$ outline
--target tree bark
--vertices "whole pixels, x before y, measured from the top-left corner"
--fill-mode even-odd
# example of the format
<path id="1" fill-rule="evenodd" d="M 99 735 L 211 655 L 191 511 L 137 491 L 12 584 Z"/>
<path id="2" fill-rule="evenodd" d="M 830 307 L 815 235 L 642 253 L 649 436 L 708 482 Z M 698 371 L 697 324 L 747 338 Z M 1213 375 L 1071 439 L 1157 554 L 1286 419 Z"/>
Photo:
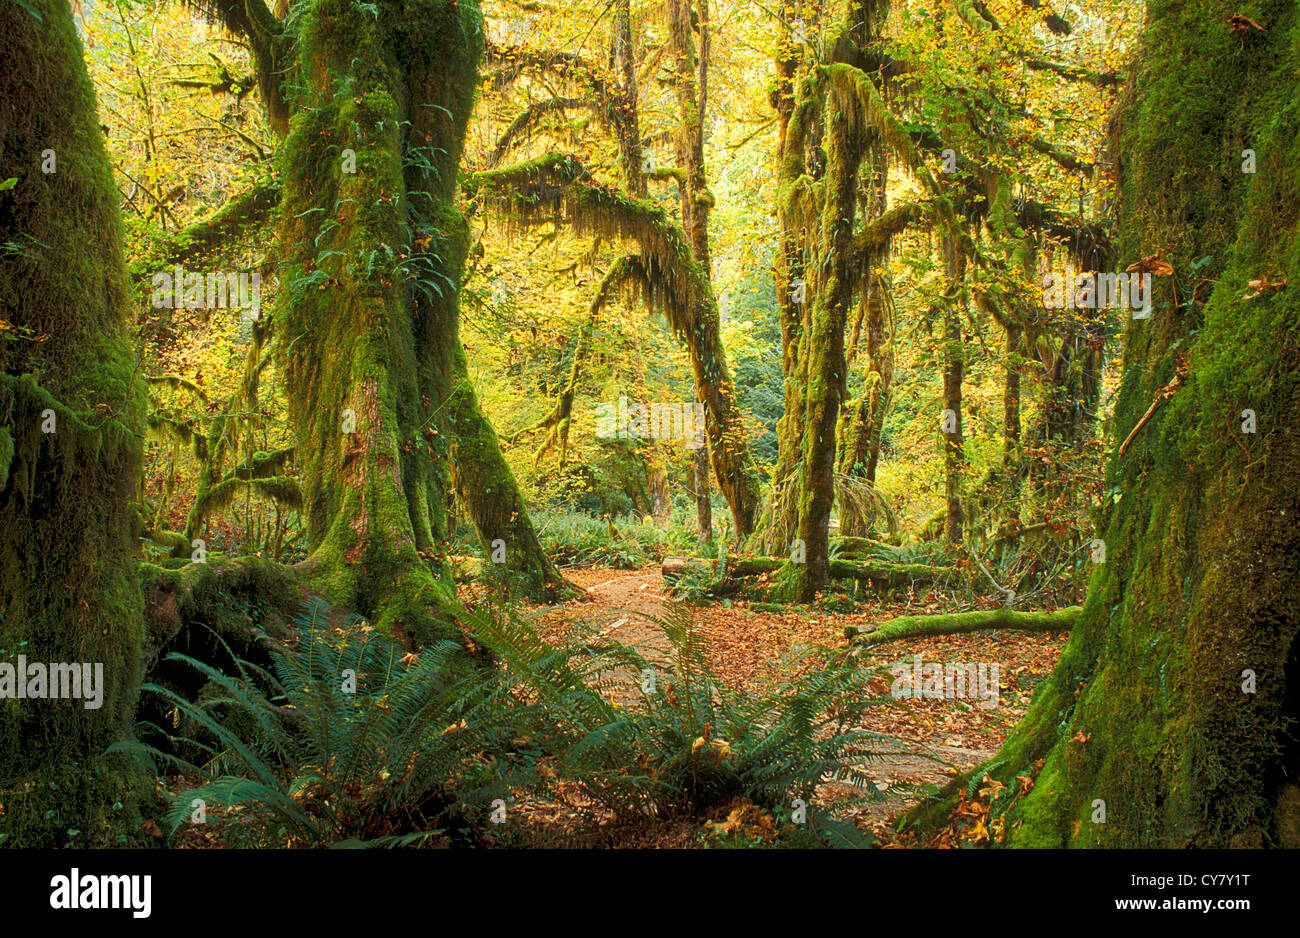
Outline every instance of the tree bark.
<path id="1" fill-rule="evenodd" d="M 0 195 L 0 240 L 20 245 L 21 252 L 0 255 L 0 291 L 12 341 L 0 342 L 0 650 L 4 696 L 12 698 L 29 675 L 16 673 L 21 655 L 27 666 L 76 663 L 88 681 L 99 667 L 98 708 L 90 708 L 89 685 L 81 683 L 83 699 L 5 699 L 0 706 L 0 798 L 5 847 L 65 845 L 71 828 L 82 830 L 81 844 L 113 846 L 114 802 L 133 804 L 138 778 L 133 769 L 103 754 L 108 745 L 130 738 L 143 668 L 143 603 L 135 572 L 139 519 L 130 504 L 139 484 L 145 391 L 135 375 L 135 354 L 125 328 L 131 298 L 122 250 L 118 197 L 71 11 L 65 0 L 31 0 L 31 10 L 9 2 L 0 7 L 0 151 L 17 184 Z"/>
<path id="2" fill-rule="evenodd" d="M 377 18 L 332 0 L 309 7 L 300 26 L 292 78 L 294 119 L 278 157 L 282 178 L 281 253 L 285 260 L 275 330 L 303 480 L 304 510 L 312 553 L 301 567 L 330 602 L 372 617 L 377 627 L 424 642 L 457 635 L 455 594 L 447 564 L 431 563 L 447 536 L 448 465 L 456 434 L 464 431 L 459 483 L 471 506 L 480 499 L 477 522 L 491 515 L 513 481 L 490 456 L 458 336 L 458 294 L 468 241 L 465 223 L 453 200 L 483 34 L 477 7 L 441 0 L 404 5 L 380 0 Z M 355 172 L 347 172 L 344 149 L 355 155 Z"/>
<path id="3" fill-rule="evenodd" d="M 808 380 L 806 385 L 805 426 L 799 481 L 799 516 L 798 537 L 805 552 L 805 562 L 792 561 L 793 595 L 807 603 L 829 580 L 829 521 L 834 498 L 834 475 L 837 425 L 840 406 L 846 395 L 845 327 L 852 294 L 851 247 L 856 206 L 857 173 L 862 154 L 859 121 L 852 113 L 857 104 L 832 93 L 827 111 L 827 152 L 826 201 L 821 215 L 820 250 L 824 272 L 817 285 L 817 303 L 808 337 Z"/>
<path id="4" fill-rule="evenodd" d="M 692 459 L 693 492 L 696 504 L 697 524 L 697 541 L 701 546 L 713 542 L 710 467 L 706 440 L 693 452 Z"/>
<path id="5" fill-rule="evenodd" d="M 962 501 L 962 471 L 965 464 L 964 442 L 962 427 L 962 398 L 964 371 L 964 359 L 959 302 L 963 289 L 965 261 L 952 235 L 943 238 L 943 251 L 946 270 L 950 285 L 944 303 L 944 370 L 943 374 L 945 494 L 946 505 L 945 536 L 950 544 L 960 544 L 963 536 L 964 520 Z"/>

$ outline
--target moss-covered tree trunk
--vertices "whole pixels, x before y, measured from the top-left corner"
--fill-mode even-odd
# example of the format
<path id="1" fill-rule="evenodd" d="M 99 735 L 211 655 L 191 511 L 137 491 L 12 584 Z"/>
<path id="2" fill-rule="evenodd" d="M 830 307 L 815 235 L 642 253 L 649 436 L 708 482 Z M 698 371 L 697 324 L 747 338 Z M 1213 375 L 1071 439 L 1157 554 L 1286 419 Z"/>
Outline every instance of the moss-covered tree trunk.
<path id="1" fill-rule="evenodd" d="M 456 338 L 455 357 L 455 384 L 448 399 L 447 422 L 451 435 L 451 451 L 454 485 L 489 559 L 485 568 L 508 596 L 527 596 L 538 600 L 555 599 L 568 585 L 543 550 L 514 475 L 503 455 L 498 434 L 480 408 L 467 371 L 463 348 Z M 455 321 L 443 324 L 458 336 Z"/>
<path id="2" fill-rule="evenodd" d="M 846 396 L 847 370 L 844 342 L 848 308 L 852 299 L 851 247 L 856 209 L 858 169 L 862 159 L 863 123 L 857 99 L 836 86 L 828 95 L 826 126 L 827 161 L 826 198 L 820 217 L 820 255 L 822 268 L 817 285 L 817 303 L 807 335 L 807 370 L 805 424 L 799 480 L 798 538 L 802 543 L 805 563 L 794 557 L 789 571 L 794 587 L 791 592 L 803 601 L 811 601 L 829 579 L 829 521 L 833 504 L 837 425 L 840 407 Z"/>
<path id="3" fill-rule="evenodd" d="M 843 332 L 854 290 L 861 288 L 864 305 L 872 306 L 873 270 L 897 229 L 856 240 L 852 231 L 860 192 L 866 190 L 863 218 L 876 222 L 883 210 L 885 156 L 891 152 L 915 172 L 918 158 L 879 94 L 885 75 L 876 66 L 864 71 L 863 49 L 878 42 L 888 15 L 888 4 L 869 0 L 844 9 L 845 21 L 812 44 L 826 54 L 827 65 L 793 33 L 778 49 L 776 82 L 769 98 L 779 121 L 777 210 L 781 243 L 776 258 L 776 291 L 780 309 L 785 408 L 778 426 L 778 457 L 760 539 L 768 552 L 796 557 L 807 550 L 807 569 L 789 569 L 794 594 L 806 596 L 824 576 L 825 559 L 819 557 L 827 531 L 808 541 L 809 523 L 823 514 L 827 523 L 834 498 L 837 448 L 843 455 L 838 471 L 853 474 L 879 444 L 878 419 L 883 419 L 876 384 L 864 400 L 847 405 L 846 356 Z M 804 23 L 819 22 L 828 12 L 820 4 L 800 5 L 795 18 Z M 838 323 L 838 333 L 831 340 L 827 310 Z M 864 184 L 859 175 L 864 164 L 871 174 Z M 819 463 L 811 466 L 806 461 L 815 450 Z M 835 211 L 838 228 L 827 228 Z M 851 529 L 855 522 L 851 508 L 847 516 Z M 847 408 L 844 421 L 838 419 L 842 406 Z M 830 430 L 820 425 L 830 415 Z M 883 363 L 873 355 L 872 367 Z"/>
<path id="4" fill-rule="evenodd" d="M 1008 485 L 1008 494 L 1014 498 L 1015 492 L 1013 478 L 1018 477 L 1021 458 L 1021 411 L 1020 402 L 1021 386 L 1019 366 L 1016 361 L 1024 331 L 1016 324 L 1008 322 L 1004 326 L 1006 349 L 1006 362 L 1004 374 L 1003 469 Z"/>
<path id="5" fill-rule="evenodd" d="M 611 57 L 618 73 L 611 94 L 612 124 L 624 181 L 630 196 L 643 199 L 647 194 L 646 175 L 643 171 L 638 99 L 638 82 L 630 5 L 629 0 L 616 0 L 611 41 Z"/>
<path id="6" fill-rule="evenodd" d="M 134 569 L 138 521 L 129 503 L 139 480 L 144 390 L 134 379 L 134 354 L 124 328 L 130 296 L 122 251 L 118 199 L 80 46 L 67 0 L 30 0 L 30 10 L 13 3 L 0 4 L 0 176 L 17 182 L 0 198 L 0 313 L 5 334 L 0 339 L 0 669 L 0 844 L 32 847 L 66 843 L 79 830 L 77 842 L 109 845 L 114 808 L 130 802 L 131 774 L 102 755 L 108 746 L 130 734 L 142 668 L 143 604 Z M 35 688 L 32 668 L 85 662 L 91 666 L 80 699 L 15 698 L 19 682 L 28 693 Z M 50 693 L 52 672 L 44 677 L 40 694 Z M 29 673 L 15 673 L 22 658 Z"/>
<path id="7" fill-rule="evenodd" d="M 697 527 L 697 541 L 702 546 L 713 540 L 713 524 L 710 475 L 710 463 L 706 439 L 693 453 L 691 458 L 693 495 L 696 503 Z"/>
<path id="8" fill-rule="evenodd" d="M 675 142 L 677 168 L 681 171 L 682 226 L 703 278 L 710 278 L 712 265 L 709 238 L 709 216 L 714 200 L 708 186 L 704 152 L 703 120 L 707 110 L 710 28 L 708 0 L 668 0 L 669 49 L 675 60 L 673 86 L 678 105 L 679 126 Z M 698 391 L 705 406 L 711 454 L 719 486 L 731 507 L 738 542 L 742 544 L 755 528 L 761 496 L 742 416 L 735 400 L 735 392 L 722 339 L 718 307 L 711 286 L 703 294 L 707 301 L 696 306 L 691 333 L 687 338 Z M 693 36 L 697 27 L 700 35 L 698 51 Z"/>
<path id="9" fill-rule="evenodd" d="M 866 460 L 864 475 L 870 485 L 874 486 L 883 442 L 884 423 L 893 377 L 893 354 L 889 343 L 892 338 L 888 324 L 885 301 L 886 281 L 871 274 L 866 308 L 867 350 L 869 371 L 864 413 L 865 435 L 862 446 Z"/>
<path id="10" fill-rule="evenodd" d="M 1168 246 L 1176 277 L 1157 280 L 1153 317 L 1128 322 L 1113 445 L 1128 437 L 1166 387 L 1178 387 L 1108 467 L 1110 497 L 1101 525 L 1107 556 L 1094 572 L 1084 610 L 1055 669 L 994 761 L 982 769 L 1007 785 L 994 799 L 987 827 L 994 841 L 1016 846 L 1092 845 L 1134 847 L 1300 845 L 1300 753 L 1295 734 L 1300 667 L 1295 642 L 1300 610 L 1300 435 L 1294 430 L 1300 403 L 1300 225 L 1300 14 L 1293 0 L 1265 0 L 1251 9 L 1262 30 L 1234 36 L 1226 21 L 1238 9 L 1230 0 L 1152 1 L 1131 88 L 1116 121 L 1123 264 Z M 1206 303 L 1187 302 L 1200 275 L 1215 279 Z M 1256 172 L 1243 172 L 1243 150 L 1255 151 Z M 1194 275 L 1193 261 L 1214 258 Z"/>
<path id="11" fill-rule="evenodd" d="M 450 586 L 433 587 L 435 575 L 420 568 L 449 534 L 445 508 L 453 460 L 455 482 L 487 550 L 503 539 L 509 580 L 533 595 L 549 594 L 561 579 L 543 555 L 517 487 L 468 382 L 458 338 L 458 294 L 466 230 L 451 201 L 483 38 L 477 3 L 305 3 L 299 15 L 280 23 L 261 0 L 211 0 L 204 8 L 250 44 L 271 125 L 287 138 L 277 158 L 284 186 L 280 226 L 283 293 L 277 315 L 277 359 L 288 380 L 291 418 L 300 437 L 294 456 L 304 475 L 303 497 L 312 556 L 304 569 L 331 599 L 399 626 L 428 622 L 450 599 Z M 471 445 L 454 446 L 448 432 L 453 426 Z"/>
<path id="12" fill-rule="evenodd" d="M 483 38 L 477 6 L 445 0 L 383 0 L 373 5 L 346 0 L 313 0 L 302 16 L 293 68 L 286 80 L 294 113 L 279 158 L 282 177 L 281 256 L 285 258 L 276 329 L 303 482 L 304 509 L 312 551 L 302 568 L 330 601 L 373 617 L 380 627 L 424 639 L 445 634 L 455 598 L 448 570 L 428 563 L 448 535 L 446 509 L 452 436 L 464 432 L 463 465 L 487 474 L 460 480 L 495 501 L 491 488 L 505 479 L 488 455 L 458 336 L 458 293 L 467 245 L 466 223 L 452 200 Z"/>
<path id="13" fill-rule="evenodd" d="M 882 440 L 885 412 L 893 368 L 892 356 L 887 342 L 886 275 L 876 273 L 879 259 L 873 254 L 866 257 L 859 272 L 859 311 L 846 356 L 846 366 L 852 368 L 860 344 L 865 339 L 866 373 L 861 397 L 844 405 L 838 435 L 837 473 L 845 477 L 861 479 L 869 489 L 874 487 Z M 869 162 L 875 167 L 865 197 L 861 197 L 864 218 L 877 219 L 884 213 L 887 178 L 883 148 L 879 145 L 878 136 L 873 134 L 868 143 Z M 841 536 L 869 536 L 872 531 L 872 513 L 863 510 L 860 497 L 842 499 L 839 508 Z"/>
<path id="14" fill-rule="evenodd" d="M 803 437 L 807 379 L 806 332 L 808 314 L 805 246 L 801 237 L 802 220 L 796 186 L 803 175 L 818 176 L 820 168 L 807 166 L 807 139 L 817 130 L 818 104 L 814 83 L 807 78 L 807 64 L 798 45 L 789 41 L 781 50 L 777 63 L 778 81 L 771 100 L 778 117 L 778 168 L 780 189 L 777 208 L 781 243 L 776 258 L 775 284 L 781 324 L 784 408 L 777 425 L 778 458 L 772 474 L 771 493 L 763 521 L 762 539 L 765 552 L 775 555 L 787 555 L 798 528 L 798 467 Z"/>

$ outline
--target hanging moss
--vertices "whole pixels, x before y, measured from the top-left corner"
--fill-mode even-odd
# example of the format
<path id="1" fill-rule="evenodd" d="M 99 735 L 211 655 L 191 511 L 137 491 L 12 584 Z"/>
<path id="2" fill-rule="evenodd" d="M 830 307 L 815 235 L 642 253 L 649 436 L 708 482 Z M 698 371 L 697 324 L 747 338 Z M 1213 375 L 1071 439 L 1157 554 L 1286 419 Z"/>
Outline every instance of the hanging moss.
<path id="1" fill-rule="evenodd" d="M 578 233 L 635 244 L 640 251 L 634 277 L 627 279 L 650 305 L 662 310 L 690 353 L 696 386 L 706 406 L 710 453 L 722 493 L 729 503 L 741 540 L 752 531 L 760 499 L 758 478 L 750 453 L 721 336 L 719 313 L 706 267 L 699 262 L 686 235 L 662 207 L 596 183 L 580 161 L 562 154 L 552 154 L 516 166 L 474 174 L 468 186 L 506 212 L 508 224 L 529 225 L 560 220 Z"/>
<path id="2" fill-rule="evenodd" d="M 132 260 L 129 268 L 132 280 L 145 284 L 154 273 L 214 252 L 232 240 L 269 225 L 280 198 L 278 187 L 274 182 L 262 180 L 254 183 L 245 191 L 230 199 L 209 217 L 173 233 L 156 236 L 146 243 Z"/>

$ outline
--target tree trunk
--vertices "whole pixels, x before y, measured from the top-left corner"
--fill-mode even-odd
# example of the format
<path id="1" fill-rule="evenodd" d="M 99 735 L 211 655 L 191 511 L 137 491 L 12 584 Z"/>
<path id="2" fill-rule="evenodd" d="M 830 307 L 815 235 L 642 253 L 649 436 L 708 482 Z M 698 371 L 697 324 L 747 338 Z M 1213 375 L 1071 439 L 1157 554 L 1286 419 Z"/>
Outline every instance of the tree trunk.
<path id="1" fill-rule="evenodd" d="M 873 275 L 867 305 L 867 346 L 870 375 L 867 395 L 866 432 L 866 478 L 869 484 L 875 485 L 883 439 L 883 428 L 892 380 L 894 366 L 886 313 L 885 298 L 886 283 Z"/>
<path id="2" fill-rule="evenodd" d="M 615 139 L 619 152 L 619 162 L 628 192 L 635 198 L 644 198 L 647 193 L 646 175 L 642 165 L 642 145 L 639 128 L 638 86 L 629 0 L 616 0 L 611 51 L 618 78 L 612 98 L 614 113 L 612 121 Z"/>
<path id="3" fill-rule="evenodd" d="M 454 636 L 455 593 L 447 566 L 429 567 L 431 556 L 448 535 L 446 510 L 452 437 L 463 430 L 476 445 L 461 448 L 460 485 L 470 498 L 498 502 L 507 479 L 488 455 L 473 393 L 465 374 L 458 332 L 458 293 L 467 246 L 466 224 L 452 200 L 482 44 L 482 22 L 476 6 L 445 0 L 403 4 L 381 0 L 376 18 L 335 0 L 310 5 L 301 23 L 293 72 L 294 117 L 279 156 L 282 178 L 281 252 L 285 260 L 275 329 L 303 479 L 304 510 L 312 553 L 301 567 L 331 602 L 373 617 L 377 627 L 424 641 Z"/>
<path id="4" fill-rule="evenodd" d="M 961 329 L 962 321 L 958 307 L 964 276 L 965 262 L 953 236 L 943 238 L 943 250 L 946 270 L 950 284 L 944 305 L 944 370 L 943 375 L 945 491 L 946 504 L 945 535 L 949 543 L 958 545 L 962 541 L 964 522 L 962 502 L 962 472 L 965 462 L 964 444 L 962 428 L 962 396 L 964 372 L 964 355 Z"/>
<path id="5" fill-rule="evenodd" d="M 130 802 L 135 773 L 102 753 L 110 744 L 127 739 L 133 725 L 145 642 L 142 598 L 134 571 L 139 521 L 129 502 L 138 487 L 145 394 L 124 325 L 131 301 L 122 249 L 117 193 L 71 11 L 65 0 L 31 0 L 31 10 L 9 2 L 0 6 L 0 144 L 6 174 L 18 176 L 15 188 L 0 194 L 0 240 L 22 246 L 20 253 L 0 254 L 0 295 L 11 341 L 0 342 L 0 689 L 12 699 L 37 663 L 91 663 L 89 681 L 100 667 L 96 695 L 82 683 L 83 700 L 30 698 L 0 703 L 0 834 L 6 847 L 64 845 L 73 827 L 84 832 L 77 843 L 108 847 L 114 802 Z M 15 673 L 24 657 L 28 675 Z"/>
<path id="6" fill-rule="evenodd" d="M 778 458 L 772 476 L 771 498 L 767 509 L 762 547 L 772 554 L 788 552 L 798 530 L 798 469 L 804 429 L 807 377 L 806 335 L 808 303 L 804 252 L 797 233 L 803 221 L 786 195 L 808 168 L 806 164 L 807 140 L 817 116 L 817 101 L 810 82 L 804 79 L 802 53 L 796 44 L 785 45 L 778 60 L 778 87 L 773 96 L 779 124 L 778 165 L 780 192 L 777 208 L 780 227 L 780 246 L 776 259 L 776 294 L 780 309 L 784 398 L 783 413 L 777 424 Z"/>
<path id="7" fill-rule="evenodd" d="M 679 125 L 675 143 L 677 168 L 682 172 L 682 225 L 702 276 L 710 282 L 704 302 L 695 310 L 693 334 L 688 339 L 697 387 L 706 406 L 711 454 L 719 486 L 732 510 L 737 540 L 741 545 L 754 530 L 761 494 L 750 454 L 742 416 L 735 403 L 734 387 L 722 341 L 718 309 L 711 285 L 711 254 L 709 240 L 709 213 L 715 201 L 708 187 L 704 150 L 703 123 L 707 107 L 710 46 L 708 0 L 669 0 L 669 47 L 676 61 L 673 85 L 677 100 Z M 698 7 L 700 43 L 698 53 L 693 40 L 692 6 Z"/>
<path id="8" fill-rule="evenodd" d="M 1015 496 L 1015 480 L 1019 473 L 1021 459 L 1020 371 L 1015 359 L 1018 354 L 1023 332 L 1019 327 L 1009 323 L 1004 328 L 1006 339 L 1006 361 L 1004 379 L 1004 430 L 1003 471 L 1006 476 L 1009 496 Z"/>
<path id="9" fill-rule="evenodd" d="M 465 507 L 489 561 L 484 568 L 507 596 L 525 596 L 540 601 L 554 600 L 568 585 L 544 552 L 512 472 L 503 455 L 498 434 L 480 408 L 467 372 L 463 349 L 455 349 L 456 388 L 449 401 L 447 422 L 451 429 L 452 473 L 457 493 Z"/>
<path id="10" fill-rule="evenodd" d="M 697 511 L 697 542 L 702 546 L 713 541 L 713 531 L 709 456 L 706 440 L 694 452 L 692 456 L 692 472 L 694 495 Z"/>
<path id="11" fill-rule="evenodd" d="M 851 246 L 856 205 L 857 173 L 862 156 L 861 123 L 854 110 L 858 102 L 831 92 L 827 109 L 827 155 L 826 200 L 821 214 L 820 251 L 824 272 L 817 285 L 817 305 L 807 337 L 808 380 L 806 385 L 805 426 L 799 481 L 799 538 L 806 562 L 792 561 L 792 595 L 809 602 L 829 580 L 829 522 L 834 496 L 834 478 L 837 420 L 846 392 L 845 328 L 852 295 Z"/>
<path id="12" fill-rule="evenodd" d="M 1293 66 L 1300 22 L 1292 0 L 1266 0 L 1251 11 L 1266 30 L 1235 37 L 1224 24 L 1237 7 L 1227 0 L 1191 4 L 1152 1 L 1129 96 L 1116 125 L 1123 258 L 1134 262 L 1166 245 L 1176 278 L 1158 278 L 1152 319 L 1127 322 L 1124 378 L 1116 405 L 1114 443 L 1127 437 L 1163 387 L 1184 370 L 1187 379 L 1135 437 L 1125 455 L 1111 457 L 1102 537 L 1107 555 L 1092 577 L 1085 607 L 1053 674 L 986 771 L 1006 786 L 993 802 L 988 826 L 997 841 L 1015 846 L 1194 847 L 1300 846 L 1300 751 L 1290 725 L 1297 713 L 1300 531 L 1300 437 L 1293 429 L 1300 398 L 1300 190 L 1300 85 Z M 1215 285 L 1205 304 L 1175 308 L 1172 279 L 1180 302 L 1191 296 L 1194 277 L 1210 277 Z M 1242 150 L 1256 152 L 1258 172 L 1242 173 Z M 1278 286 L 1244 300 L 1261 276 Z M 1245 409 L 1256 415 L 1256 434 L 1242 432 Z M 1191 263 L 1207 256 L 1213 265 L 1192 275 Z M 1181 101 L 1179 118 L 1170 120 L 1170 100 Z M 918 815 L 933 822 L 934 807 Z"/>

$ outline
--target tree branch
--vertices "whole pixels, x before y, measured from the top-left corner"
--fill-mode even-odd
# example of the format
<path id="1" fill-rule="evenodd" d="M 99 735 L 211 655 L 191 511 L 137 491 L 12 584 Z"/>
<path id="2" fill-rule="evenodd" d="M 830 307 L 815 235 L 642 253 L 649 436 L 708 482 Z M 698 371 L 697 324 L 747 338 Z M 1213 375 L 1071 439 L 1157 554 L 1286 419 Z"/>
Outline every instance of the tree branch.
<path id="1" fill-rule="evenodd" d="M 516 139 L 548 113 L 555 111 L 582 108 L 593 108 L 597 105 L 592 101 L 569 97 L 556 97 L 548 100 L 530 104 L 522 113 L 517 116 L 502 134 L 489 160 L 489 167 L 495 168 L 514 144 Z"/>

